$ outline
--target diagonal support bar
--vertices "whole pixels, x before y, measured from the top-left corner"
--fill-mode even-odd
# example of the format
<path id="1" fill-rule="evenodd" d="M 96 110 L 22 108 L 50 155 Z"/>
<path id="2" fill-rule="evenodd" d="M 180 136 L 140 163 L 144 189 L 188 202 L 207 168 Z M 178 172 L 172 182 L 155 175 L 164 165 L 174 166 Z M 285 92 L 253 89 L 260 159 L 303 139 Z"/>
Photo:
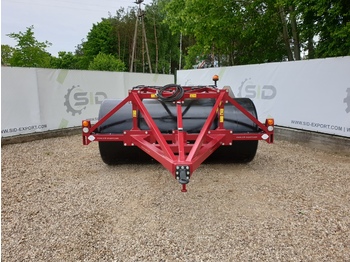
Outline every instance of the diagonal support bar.
<path id="1" fill-rule="evenodd" d="M 129 95 L 127 98 L 126 98 L 114 108 L 108 113 L 103 117 L 94 125 L 92 127 L 90 130 L 90 133 L 94 132 L 98 127 L 102 124 L 115 113 L 123 107 L 126 103 L 130 101 Z"/>
<path id="2" fill-rule="evenodd" d="M 254 123 L 258 125 L 263 131 L 268 132 L 267 127 L 263 124 L 243 107 L 237 102 L 234 99 L 227 95 L 227 97 L 226 97 L 228 101 L 229 102 L 233 105 L 238 109 Z"/>
<path id="3" fill-rule="evenodd" d="M 175 160 L 175 156 L 170 147 L 167 143 L 164 137 L 155 123 L 153 119 L 148 111 L 137 94 L 138 93 L 132 92 L 131 95 L 133 99 L 133 100 L 137 105 L 147 124 L 154 135 L 155 138 L 159 144 L 163 151 L 166 156 L 170 159 Z"/>
<path id="4" fill-rule="evenodd" d="M 225 95 L 226 91 L 222 92 L 221 91 L 213 107 L 211 112 L 202 128 L 201 132 L 200 132 L 192 149 L 187 157 L 186 161 L 191 162 L 197 154 L 201 147 L 203 143 L 205 137 L 208 133 L 209 129 L 212 124 L 215 117 L 217 113 L 218 108 L 223 99 L 224 95 Z"/>

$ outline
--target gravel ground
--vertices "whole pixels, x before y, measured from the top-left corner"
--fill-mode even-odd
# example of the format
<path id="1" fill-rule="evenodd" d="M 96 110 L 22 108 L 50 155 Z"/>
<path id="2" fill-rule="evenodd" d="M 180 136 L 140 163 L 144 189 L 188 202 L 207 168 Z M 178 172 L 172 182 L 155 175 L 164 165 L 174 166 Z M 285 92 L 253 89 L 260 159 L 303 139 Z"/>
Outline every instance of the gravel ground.
<path id="1" fill-rule="evenodd" d="M 194 173 L 186 193 L 180 193 L 181 187 L 159 163 L 132 164 L 109 167 L 100 160 L 97 143 L 82 147 L 80 136 L 76 136 L 56 138 L 3 146 L 1 151 L 2 161 L 2 223 L 2 261 L 350 261 L 350 156 L 314 150 L 302 145 L 279 141 L 271 145 L 261 142 L 256 158 L 249 164 L 212 163 L 203 165 Z"/>

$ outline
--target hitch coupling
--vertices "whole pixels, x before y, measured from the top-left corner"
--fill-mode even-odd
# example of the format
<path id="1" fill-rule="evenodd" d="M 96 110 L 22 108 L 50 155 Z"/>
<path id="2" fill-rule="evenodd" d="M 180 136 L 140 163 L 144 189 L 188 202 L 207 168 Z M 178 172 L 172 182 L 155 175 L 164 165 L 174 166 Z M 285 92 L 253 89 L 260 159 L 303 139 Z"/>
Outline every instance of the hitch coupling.
<path id="1" fill-rule="evenodd" d="M 176 170 L 175 175 L 176 178 L 180 184 L 184 185 L 189 183 L 190 175 L 190 167 L 188 166 L 176 166 Z"/>

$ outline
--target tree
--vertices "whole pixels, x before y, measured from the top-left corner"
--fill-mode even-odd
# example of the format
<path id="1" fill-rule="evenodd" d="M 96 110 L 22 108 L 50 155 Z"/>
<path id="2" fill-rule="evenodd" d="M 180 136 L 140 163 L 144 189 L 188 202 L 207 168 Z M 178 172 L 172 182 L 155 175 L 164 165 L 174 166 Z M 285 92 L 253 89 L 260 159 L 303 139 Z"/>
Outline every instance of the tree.
<path id="1" fill-rule="evenodd" d="M 51 63 L 50 61 L 51 68 L 62 69 L 80 69 L 79 66 L 79 56 L 75 55 L 71 52 L 60 51 L 58 54 L 58 58 L 54 57 L 51 58 Z"/>
<path id="2" fill-rule="evenodd" d="M 9 66 L 10 64 L 11 66 L 10 61 L 12 57 L 14 52 L 14 48 L 8 45 L 1 45 L 1 65 Z"/>
<path id="3" fill-rule="evenodd" d="M 151 59 L 152 61 L 152 67 L 157 74 L 158 72 L 165 73 L 174 73 L 176 69 L 179 69 L 180 45 L 180 32 L 172 32 L 168 24 L 164 23 L 167 13 L 164 9 L 164 4 L 169 1 L 158 0 L 154 0 L 152 4 L 145 7 L 145 24 L 147 32 L 148 41 Z M 188 47 L 184 43 L 184 48 Z"/>
<path id="4" fill-rule="evenodd" d="M 300 54 L 301 48 L 309 59 L 315 58 L 350 55 L 350 2 L 347 0 L 329 0 L 325 1 L 313 0 L 278 0 L 276 5 L 279 9 L 282 22 L 284 25 L 284 40 L 288 53 L 289 60 L 296 60 L 301 59 Z"/>
<path id="5" fill-rule="evenodd" d="M 188 1 L 182 0 L 173 0 L 164 5 L 167 13 L 165 21 L 174 32 L 180 32 L 184 35 L 193 36 L 195 40 L 194 45 L 190 46 L 188 50 L 189 59 L 185 60 L 192 63 L 195 58 L 204 59 L 209 59 L 212 66 L 216 60 L 219 65 L 227 65 L 257 63 L 272 61 L 281 61 L 286 56 L 286 52 L 283 48 L 281 33 L 281 24 L 273 0 L 239 1 L 235 1 L 219 0 L 215 1 L 197 0 Z M 193 66 L 187 63 L 186 68 Z"/>
<path id="6" fill-rule="evenodd" d="M 11 66 L 28 67 L 50 67 L 50 60 L 51 56 L 46 50 L 47 46 L 48 47 L 52 45 L 48 41 L 42 42 L 37 41 L 34 36 L 34 26 L 27 27 L 26 32 L 12 33 L 6 35 L 17 41 L 17 45 L 16 45 L 12 56 L 9 62 L 10 62 Z"/>
<path id="7" fill-rule="evenodd" d="M 105 54 L 101 52 L 93 59 L 93 60 L 89 65 L 88 69 L 90 70 L 109 71 L 125 71 L 126 68 L 124 63 L 121 60 L 110 54 Z"/>
<path id="8" fill-rule="evenodd" d="M 316 11 L 314 23 L 317 24 L 315 35 L 318 39 L 315 50 L 315 57 L 329 57 L 350 55 L 350 1 L 346 0 L 330 0 L 328 1 L 314 1 L 314 6 L 307 6 L 307 3 L 303 3 L 308 11 L 313 8 Z"/>
<path id="9" fill-rule="evenodd" d="M 298 60 L 302 59 L 300 55 L 301 51 L 300 49 L 301 45 L 299 38 L 300 32 L 300 27 L 297 21 L 297 17 L 300 17 L 300 13 L 296 9 L 296 4 L 300 4 L 297 2 L 300 0 L 278 0 L 276 4 L 277 11 L 278 11 L 282 26 L 282 30 L 283 40 L 287 54 L 288 59 L 289 61 Z"/>
<path id="10" fill-rule="evenodd" d="M 117 44 L 118 42 L 114 33 L 113 22 L 113 18 L 102 18 L 102 21 L 96 24 L 94 24 L 87 36 L 87 40 L 82 43 L 82 49 L 83 55 L 81 63 L 81 67 L 84 69 L 88 69 L 90 62 L 101 52 L 105 54 L 113 54 L 113 55 L 117 54 Z"/>

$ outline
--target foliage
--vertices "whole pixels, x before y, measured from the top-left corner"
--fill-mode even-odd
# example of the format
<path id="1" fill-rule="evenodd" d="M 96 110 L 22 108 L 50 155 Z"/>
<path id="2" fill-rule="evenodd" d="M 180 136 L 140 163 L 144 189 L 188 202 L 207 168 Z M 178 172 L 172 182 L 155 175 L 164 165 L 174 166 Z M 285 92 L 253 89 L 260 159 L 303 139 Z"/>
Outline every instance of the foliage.
<path id="1" fill-rule="evenodd" d="M 87 41 L 82 43 L 82 50 L 83 54 L 82 59 L 79 66 L 83 69 L 88 69 L 90 62 L 101 52 L 105 54 L 116 54 L 117 40 L 114 33 L 113 19 L 109 18 L 103 18 L 102 21 L 96 24 L 93 24 L 92 28 L 87 36 Z"/>
<path id="2" fill-rule="evenodd" d="M 89 65 L 88 69 L 90 70 L 109 71 L 125 71 L 125 64 L 119 59 L 110 54 L 105 54 L 101 52 L 93 59 L 93 60 Z"/>
<path id="3" fill-rule="evenodd" d="M 138 72 L 148 72 L 150 68 L 154 73 L 174 73 L 177 68 L 190 68 L 201 63 L 207 66 L 225 66 L 329 57 L 350 55 L 350 0 L 258 0 L 251 1 L 207 0 L 154 0 L 143 8 L 143 26 L 136 6 L 126 10 L 121 8 L 108 17 L 93 25 L 85 40 L 78 44 L 74 53 L 61 51 L 56 58 L 46 52 L 49 42 L 38 42 L 34 37 L 33 26 L 29 27 L 26 32 L 12 33 L 8 35 L 19 43 L 14 48 L 2 45 L 2 65 L 61 68 L 67 69 L 124 70 L 130 69 L 132 59 L 133 43 L 136 21 L 138 25 L 134 61 L 132 69 Z M 151 65 L 148 64 L 145 46 L 147 40 Z M 142 25 L 147 33 L 146 40 L 142 35 Z"/>
<path id="4" fill-rule="evenodd" d="M 168 74 L 176 72 L 174 71 L 179 68 L 179 60 L 180 52 L 179 48 L 180 44 L 180 33 L 173 33 L 167 24 L 163 23 L 164 20 L 167 15 L 162 8 L 163 4 L 161 1 L 154 1 L 153 5 L 146 6 L 145 11 L 145 20 L 148 42 L 150 50 L 150 54 L 153 59 L 152 67 L 156 73 L 166 73 Z"/>
<path id="5" fill-rule="evenodd" d="M 10 64 L 10 59 L 12 58 L 14 50 L 15 50 L 14 48 L 8 45 L 1 45 L 1 65 L 4 65 L 8 66 L 12 64 Z"/>
<path id="6" fill-rule="evenodd" d="M 273 1 L 268 2 L 260 0 L 256 1 L 239 1 L 239 2 L 223 0 L 214 1 L 198 0 L 189 1 L 179 0 L 174 0 L 166 4 L 165 8 L 168 14 L 165 20 L 169 25 L 172 30 L 178 30 L 187 35 L 194 35 L 196 42 L 189 50 L 190 59 L 186 60 L 192 63 L 195 56 L 199 58 L 211 56 L 211 65 L 216 60 L 222 65 L 244 64 L 283 60 L 284 56 L 283 45 L 279 42 L 275 40 L 279 38 L 280 30 L 280 24 L 273 5 Z M 191 65 L 187 63 L 186 66 L 188 69 Z"/>
<path id="7" fill-rule="evenodd" d="M 58 54 L 58 58 L 54 57 L 51 58 L 51 63 L 50 61 L 51 67 L 51 68 L 62 69 L 80 69 L 79 66 L 79 57 L 75 55 L 71 52 L 67 52 L 61 51 Z"/>
<path id="8" fill-rule="evenodd" d="M 319 37 L 319 39 L 315 51 L 316 57 L 329 57 L 350 55 L 350 1 L 346 0 L 330 0 L 328 1 L 315 1 L 314 6 L 309 6 L 306 1 L 304 4 L 307 11 L 317 9 L 314 15 L 315 19 L 314 21 L 317 25 L 315 35 Z"/>
<path id="9" fill-rule="evenodd" d="M 42 42 L 37 41 L 34 36 L 34 26 L 27 27 L 26 32 L 11 33 L 7 35 L 17 41 L 17 44 L 9 61 L 11 66 L 26 67 L 50 67 L 50 59 L 51 55 L 46 51 L 47 46 L 48 47 L 52 45 L 48 41 Z"/>

